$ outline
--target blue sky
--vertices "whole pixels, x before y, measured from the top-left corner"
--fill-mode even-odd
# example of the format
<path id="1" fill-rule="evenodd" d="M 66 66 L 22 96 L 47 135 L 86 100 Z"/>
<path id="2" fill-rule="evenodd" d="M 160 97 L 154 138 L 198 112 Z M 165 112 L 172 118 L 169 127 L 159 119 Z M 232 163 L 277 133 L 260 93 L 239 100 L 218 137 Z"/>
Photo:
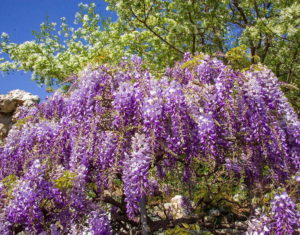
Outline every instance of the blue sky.
<path id="1" fill-rule="evenodd" d="M 73 22 L 75 13 L 78 11 L 78 5 L 80 2 L 87 3 L 95 2 L 99 13 L 105 17 L 116 17 L 114 13 L 106 11 L 107 3 L 101 0 L 92 1 L 84 0 L 0 0 L 0 33 L 5 32 L 9 34 L 11 42 L 20 43 L 27 41 L 33 40 L 32 30 L 39 30 L 40 23 L 44 22 L 47 16 L 49 17 L 49 21 L 54 22 L 59 22 L 60 17 L 66 17 L 69 22 Z M 43 101 L 48 94 L 43 87 L 39 87 L 35 82 L 31 80 L 31 74 L 22 72 L 15 72 L 8 74 L 0 74 L 0 94 L 4 94 L 13 89 L 22 89 L 24 90 L 40 96 Z"/>

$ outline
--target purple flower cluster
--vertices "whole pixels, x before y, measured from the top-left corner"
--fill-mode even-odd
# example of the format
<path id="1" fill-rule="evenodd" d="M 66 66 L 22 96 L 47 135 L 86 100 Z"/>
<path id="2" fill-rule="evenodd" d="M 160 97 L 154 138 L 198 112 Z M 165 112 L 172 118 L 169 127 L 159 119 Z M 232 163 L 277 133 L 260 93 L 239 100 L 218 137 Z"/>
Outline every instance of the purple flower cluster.
<path id="1" fill-rule="evenodd" d="M 265 235 L 274 234 L 281 235 L 294 234 L 298 231 L 299 233 L 300 225 L 300 213 L 297 209 L 295 204 L 286 192 L 275 196 L 274 199 L 271 203 L 271 211 L 269 215 L 263 214 L 256 218 L 253 218 L 250 222 L 247 232 L 248 235 L 255 234 L 261 234 Z"/>
<path id="2" fill-rule="evenodd" d="M 57 207 L 63 206 L 63 202 L 59 199 L 61 199 L 61 194 L 49 181 L 45 180 L 45 173 L 46 169 L 45 165 L 42 165 L 39 159 L 36 159 L 28 169 L 22 180 L 18 182 L 14 190 L 12 195 L 13 199 L 9 203 L 5 209 L 6 217 L 9 222 L 13 225 L 18 224 L 22 224 L 23 228 L 27 231 L 43 232 L 43 228 L 42 224 L 44 220 L 45 215 L 42 209 L 41 204 L 46 203 L 46 201 L 50 201 Z"/>
<path id="3" fill-rule="evenodd" d="M 110 223 L 107 217 L 103 212 L 94 211 L 90 213 L 89 223 L 90 225 L 90 231 L 92 235 L 108 235 L 112 234 L 111 232 L 111 228 Z"/>
<path id="4" fill-rule="evenodd" d="M 4 146 L 0 146 L 0 202 L 4 204 L 0 212 L 0 221 L 6 221 L 0 229 L 2 233 L 24 230 L 30 233 L 49 232 L 51 225 L 59 224 L 56 233 L 82 232 L 80 224 L 88 225 L 93 234 L 108 234 L 112 231 L 108 219 L 104 214 L 107 192 L 118 195 L 112 200 L 130 220 L 138 217 L 140 199 L 152 196 L 153 192 L 168 187 L 164 184 L 165 177 L 179 168 L 178 176 L 188 183 L 196 177 L 197 164 L 202 161 L 217 166 L 224 166 L 237 175 L 243 174 L 245 181 L 250 189 L 272 182 L 280 184 L 299 171 L 300 161 L 300 123 L 295 113 L 280 90 L 277 80 L 272 72 L 262 66 L 259 71 L 252 69 L 243 73 L 234 71 L 219 61 L 207 56 L 191 66 L 185 66 L 192 58 L 186 54 L 184 60 L 171 68 L 159 79 L 152 76 L 144 67 L 140 58 L 134 57 L 131 62 L 123 61 L 117 69 L 105 66 L 95 69 L 87 69 L 80 77 L 76 78 L 67 94 L 57 93 L 41 104 L 31 109 L 24 110 L 17 125 L 10 133 Z M 294 224 L 294 212 L 283 215 L 280 204 L 295 209 L 286 198 L 283 204 L 273 202 L 274 211 L 278 223 Z M 9 187 L 1 183 L 13 176 L 17 179 L 11 192 Z"/>
<path id="5" fill-rule="evenodd" d="M 300 229 L 300 213 L 297 209 L 295 203 L 294 203 L 286 192 L 285 192 L 280 195 L 276 195 L 273 201 L 271 202 L 272 210 L 273 215 L 272 216 L 275 221 L 274 225 L 274 229 L 278 235 L 291 234 L 293 234 L 296 230 L 294 229 Z"/>

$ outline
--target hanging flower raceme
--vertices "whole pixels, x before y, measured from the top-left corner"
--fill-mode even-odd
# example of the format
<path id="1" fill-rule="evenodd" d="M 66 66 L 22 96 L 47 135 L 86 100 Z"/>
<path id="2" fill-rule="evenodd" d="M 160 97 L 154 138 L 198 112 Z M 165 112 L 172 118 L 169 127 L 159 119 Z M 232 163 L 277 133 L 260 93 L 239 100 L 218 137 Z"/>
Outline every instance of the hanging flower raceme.
<path id="1" fill-rule="evenodd" d="M 127 210 L 128 213 L 131 218 L 134 218 L 137 214 L 139 210 L 138 207 L 140 201 L 143 196 L 147 195 L 147 189 L 149 185 L 149 181 L 148 177 L 151 160 L 151 152 L 149 140 L 144 134 L 136 134 L 132 139 L 132 152 L 125 157 L 123 168 L 123 172 L 124 192 L 126 196 Z"/>

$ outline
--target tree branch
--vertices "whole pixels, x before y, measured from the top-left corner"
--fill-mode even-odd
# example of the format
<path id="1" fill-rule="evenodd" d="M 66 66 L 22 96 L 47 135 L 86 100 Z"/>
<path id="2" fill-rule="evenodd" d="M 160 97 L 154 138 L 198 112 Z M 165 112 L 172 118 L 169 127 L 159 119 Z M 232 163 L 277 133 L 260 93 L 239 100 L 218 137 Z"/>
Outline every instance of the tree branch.
<path id="1" fill-rule="evenodd" d="M 244 13 L 243 9 L 239 6 L 239 2 L 236 0 L 234 0 L 233 3 L 234 5 L 241 15 L 241 17 L 242 17 L 245 24 L 248 25 L 248 20 L 245 13 Z"/>
<path id="2" fill-rule="evenodd" d="M 126 210 L 125 206 L 121 203 L 117 201 L 111 197 L 109 196 L 105 196 L 102 201 L 106 203 L 108 203 L 119 208 L 123 211 L 127 211 Z"/>
<path id="3" fill-rule="evenodd" d="M 143 20 L 138 17 L 134 12 L 132 9 L 131 5 L 130 8 L 129 6 L 131 12 L 136 19 L 141 23 L 153 34 L 166 44 L 173 49 L 181 54 L 184 54 L 184 52 L 183 52 L 170 43 L 160 35 L 157 33 L 148 25 L 146 20 Z"/>

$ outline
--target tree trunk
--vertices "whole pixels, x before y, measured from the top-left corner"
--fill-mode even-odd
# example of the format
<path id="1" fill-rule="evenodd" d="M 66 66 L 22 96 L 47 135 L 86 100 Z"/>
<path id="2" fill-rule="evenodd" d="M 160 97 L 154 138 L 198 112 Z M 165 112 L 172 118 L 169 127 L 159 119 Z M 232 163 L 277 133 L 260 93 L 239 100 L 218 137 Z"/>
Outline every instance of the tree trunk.
<path id="1" fill-rule="evenodd" d="M 150 227 L 149 226 L 147 222 L 147 218 L 146 203 L 147 199 L 146 196 L 143 196 L 140 201 L 140 207 L 141 221 L 141 225 L 142 235 L 150 235 L 151 233 Z"/>

